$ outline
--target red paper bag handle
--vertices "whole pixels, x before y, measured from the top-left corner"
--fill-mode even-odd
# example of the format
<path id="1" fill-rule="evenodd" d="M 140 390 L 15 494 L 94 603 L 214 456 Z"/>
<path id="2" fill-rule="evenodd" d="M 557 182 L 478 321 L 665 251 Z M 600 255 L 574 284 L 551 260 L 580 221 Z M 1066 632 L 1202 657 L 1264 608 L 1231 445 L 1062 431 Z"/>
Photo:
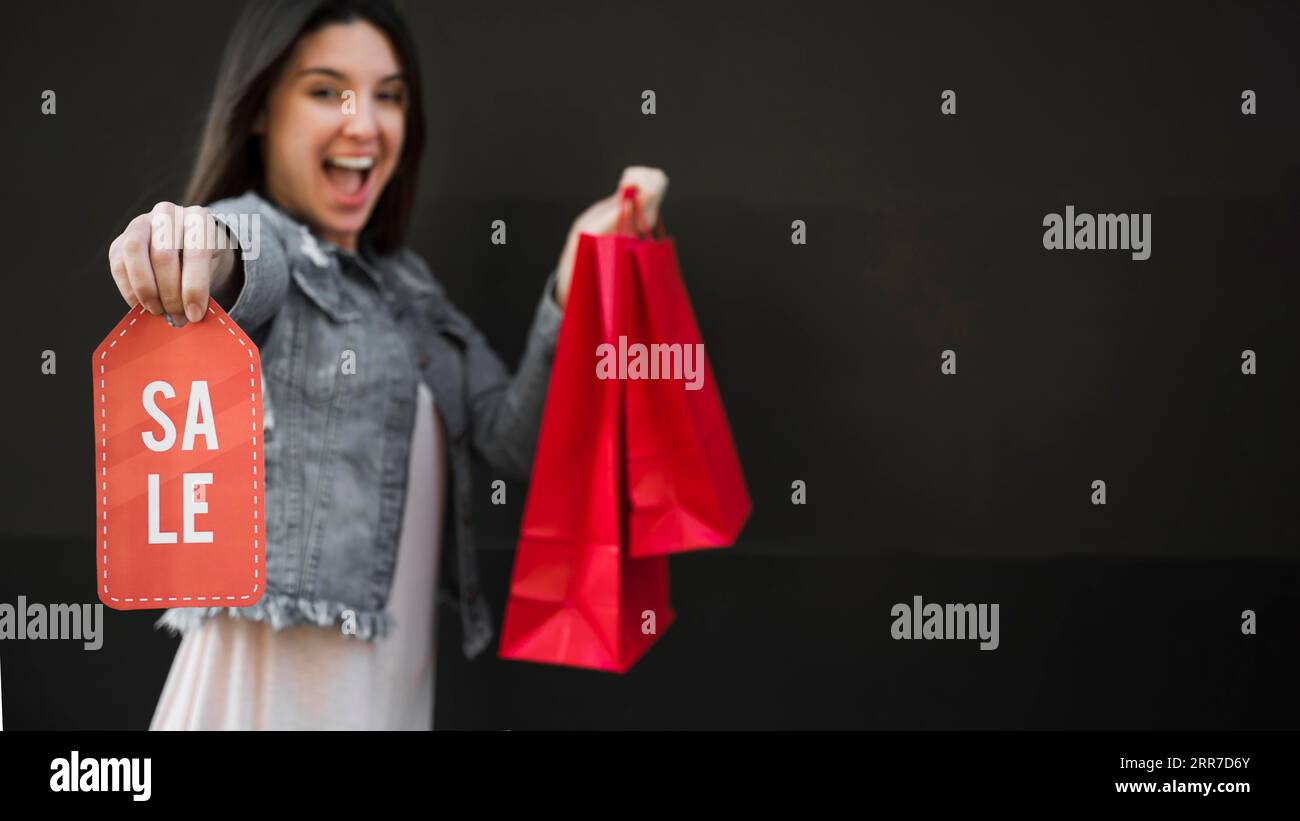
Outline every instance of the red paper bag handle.
<path id="1" fill-rule="evenodd" d="M 631 234 L 643 239 L 652 230 L 644 227 L 644 220 L 637 196 L 638 190 L 636 185 L 628 185 L 621 190 L 620 208 L 616 231 L 620 235 Z M 657 239 L 662 240 L 666 239 L 661 216 L 653 228 L 657 235 Z M 629 215 L 632 220 L 631 229 L 627 228 Z"/>

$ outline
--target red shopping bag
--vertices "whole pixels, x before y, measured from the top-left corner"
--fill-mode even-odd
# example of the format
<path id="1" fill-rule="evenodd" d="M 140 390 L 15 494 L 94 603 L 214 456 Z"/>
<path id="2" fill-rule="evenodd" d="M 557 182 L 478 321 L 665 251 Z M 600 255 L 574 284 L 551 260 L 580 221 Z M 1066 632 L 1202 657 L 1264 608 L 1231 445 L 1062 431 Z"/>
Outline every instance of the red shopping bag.
<path id="1" fill-rule="evenodd" d="M 628 515 L 624 445 L 624 381 L 596 378 L 593 354 L 601 344 L 615 342 L 632 307 L 629 301 L 635 239 L 619 236 L 598 237 L 584 234 L 580 237 L 569 298 L 557 344 L 498 652 L 502 658 L 625 672 L 676 618 L 669 602 L 667 557 L 633 558 L 625 549 Z"/>
<path id="2" fill-rule="evenodd" d="M 658 239 L 636 243 L 632 286 L 636 291 L 629 317 L 629 338 L 645 346 L 651 378 L 629 379 L 626 384 L 626 447 L 631 517 L 628 547 L 631 556 L 646 556 L 732 545 L 753 508 L 714 376 L 679 270 L 674 242 L 664 237 L 660 222 Z M 638 224 L 641 218 L 634 196 L 626 199 Z"/>
<path id="3" fill-rule="evenodd" d="M 617 236 L 580 236 L 569 300 L 557 347 L 502 633 L 500 657 L 625 672 L 676 618 L 670 604 L 666 553 L 732 544 L 752 508 L 720 397 L 678 269 L 672 240 L 641 238 L 635 187 L 625 189 Z M 629 217 L 639 234 L 627 236 Z"/>

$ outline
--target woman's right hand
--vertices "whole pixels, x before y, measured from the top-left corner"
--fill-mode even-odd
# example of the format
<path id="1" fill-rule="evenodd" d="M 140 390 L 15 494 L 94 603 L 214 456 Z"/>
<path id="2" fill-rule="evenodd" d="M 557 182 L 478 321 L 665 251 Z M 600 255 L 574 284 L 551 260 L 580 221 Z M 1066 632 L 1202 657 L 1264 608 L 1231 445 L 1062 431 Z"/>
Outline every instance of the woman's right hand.
<path id="1" fill-rule="evenodd" d="M 222 292 L 230 280 L 236 264 L 238 243 L 227 231 L 226 227 L 200 206 L 184 207 L 161 201 L 149 212 L 135 217 L 111 243 L 108 255 L 111 275 L 128 306 L 143 305 L 152 315 L 167 313 L 177 325 L 201 320 L 206 312 L 209 294 Z"/>

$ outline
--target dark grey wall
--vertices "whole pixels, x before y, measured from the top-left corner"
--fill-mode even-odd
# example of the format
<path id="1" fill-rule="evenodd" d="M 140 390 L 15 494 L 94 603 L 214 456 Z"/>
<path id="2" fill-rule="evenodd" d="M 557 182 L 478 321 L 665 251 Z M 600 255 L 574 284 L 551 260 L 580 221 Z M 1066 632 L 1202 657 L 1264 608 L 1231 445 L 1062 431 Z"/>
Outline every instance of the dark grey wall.
<path id="1" fill-rule="evenodd" d="M 413 243 L 510 361 L 518 355 L 533 303 L 574 215 L 613 188 L 624 164 L 657 164 L 672 178 L 665 214 L 722 388 L 756 508 L 734 551 L 673 561 L 680 622 L 644 662 L 662 677 L 639 700 L 593 674 L 538 670 L 488 660 L 463 668 L 453 627 L 444 632 L 438 721 L 446 726 L 706 724 L 904 726 L 926 723 L 925 681 L 982 680 L 988 698 L 940 725 L 1071 724 L 1078 695 L 1104 686 L 1049 663 L 1065 641 L 1088 669 L 1121 678 L 1196 677 L 1198 654 L 1238 653 L 1235 613 L 1268 605 L 1294 628 L 1296 544 L 1293 402 L 1300 125 L 1300 7 L 1284 2 L 1218 9 L 1206 5 L 1056 4 L 745 4 L 409 4 L 427 78 L 431 132 Z M 124 311 L 106 270 L 106 245 L 131 216 L 181 192 L 230 17 L 223 4 L 41 3 L 12 8 L 0 42 L 7 106 L 0 147 L 4 159 L 10 396 L 3 406 L 7 473 L 0 498 L 0 602 L 25 593 L 92 601 L 88 354 Z M 6 699 L 29 707 L 9 724 L 138 726 L 147 721 L 175 642 L 149 632 L 147 615 L 112 614 L 100 654 L 3 645 Z M 887 636 L 889 603 L 942 587 L 954 599 L 1007 601 L 1023 643 L 989 655 L 938 646 L 932 667 L 911 667 Z M 1296 671 L 1273 622 L 1241 659 L 1235 684 L 1198 677 L 1214 694 L 1100 710 L 1120 722 L 1155 715 L 1264 726 Z M 1152 257 L 1043 250 L 1041 219 L 1072 204 L 1084 212 L 1151 212 Z M 504 509 L 483 505 L 499 616 L 523 493 Z M 44 703 L 56 671 L 76 676 L 104 668 L 108 712 Z M 1030 678 L 1054 694 L 1034 713 L 1011 683 Z M 1132 627 L 1144 607 L 1174 634 Z M 958 91 L 957 117 L 939 115 L 941 90 Z M 508 220 L 509 245 L 491 246 L 489 223 Z M 703 705 L 691 683 L 706 672 L 718 682 Z M 1108 481 L 1108 505 L 1089 505 L 1091 480 Z M 1239 374 L 1242 349 L 1258 352 L 1259 375 Z M 939 354 L 955 349 L 960 374 L 940 376 Z M 791 480 L 808 482 L 809 505 L 790 505 Z M 1244 714 L 1209 706 L 1254 692 Z M 790 245 L 791 220 L 807 221 L 808 245 Z M 58 376 L 39 373 L 43 349 L 58 352 Z M 1243 88 L 1258 93 L 1258 115 L 1239 113 Z M 640 114 L 641 90 L 657 91 L 658 114 Z M 40 92 L 57 91 L 58 114 L 40 114 Z M 10 673 L 12 656 L 49 672 Z M 141 671 L 129 685 L 113 658 Z M 937 556 L 989 561 L 935 565 Z M 884 671 L 903 678 L 881 693 Z"/>

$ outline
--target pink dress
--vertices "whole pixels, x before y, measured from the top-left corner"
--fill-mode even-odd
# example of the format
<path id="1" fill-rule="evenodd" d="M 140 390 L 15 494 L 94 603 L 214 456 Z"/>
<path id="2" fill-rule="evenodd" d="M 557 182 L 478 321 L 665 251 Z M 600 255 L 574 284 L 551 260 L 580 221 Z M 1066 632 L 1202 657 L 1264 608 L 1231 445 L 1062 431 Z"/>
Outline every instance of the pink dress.
<path id="1" fill-rule="evenodd" d="M 411 451 L 407 494 L 389 609 L 396 627 L 385 637 L 368 642 L 342 635 L 340 629 L 300 624 L 276 631 L 266 622 L 216 616 L 183 637 L 157 705 L 150 729 L 240 729 L 308 730 L 323 729 L 432 729 L 436 662 L 436 595 L 446 470 L 444 435 L 429 388 L 420 383 Z"/>

